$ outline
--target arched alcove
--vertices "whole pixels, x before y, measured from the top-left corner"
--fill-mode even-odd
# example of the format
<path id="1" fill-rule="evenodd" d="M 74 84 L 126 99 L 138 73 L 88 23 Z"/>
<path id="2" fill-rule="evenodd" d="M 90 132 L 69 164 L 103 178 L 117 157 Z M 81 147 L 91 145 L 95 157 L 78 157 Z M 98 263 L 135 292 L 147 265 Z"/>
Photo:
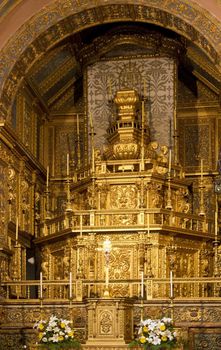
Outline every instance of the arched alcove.
<path id="1" fill-rule="evenodd" d="M 49 50 L 54 45 L 71 35 L 84 29 L 105 23 L 124 21 L 151 23 L 170 29 L 180 34 L 202 49 L 209 57 L 215 65 L 219 66 L 220 28 L 219 22 L 208 12 L 204 10 L 195 3 L 188 1 L 180 3 L 180 1 L 171 3 L 151 1 L 132 1 L 128 2 L 108 1 L 92 1 L 84 3 L 77 1 L 69 2 L 57 1 L 47 5 L 41 9 L 23 24 L 13 35 L 1 51 L 2 61 L 2 68 L 0 72 L 1 104 L 1 118 L 5 120 L 10 113 L 16 92 L 21 82 L 32 65 L 37 60 Z"/>

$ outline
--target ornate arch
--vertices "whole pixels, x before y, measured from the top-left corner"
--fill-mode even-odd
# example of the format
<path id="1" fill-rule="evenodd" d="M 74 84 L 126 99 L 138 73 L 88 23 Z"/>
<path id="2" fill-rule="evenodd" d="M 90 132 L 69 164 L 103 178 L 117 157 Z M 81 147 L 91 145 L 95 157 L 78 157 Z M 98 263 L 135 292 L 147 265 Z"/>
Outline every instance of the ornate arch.
<path id="1" fill-rule="evenodd" d="M 210 14 L 191 1 L 183 0 L 184 1 L 176 0 L 172 1 L 162 0 L 131 0 L 127 1 L 111 0 L 65 0 L 58 0 L 42 9 L 39 13 L 34 16 L 17 31 L 1 52 L 1 58 L 2 64 L 0 70 L 0 114 L 2 119 L 6 119 L 10 114 L 12 104 L 18 88 L 21 82 L 35 61 L 43 55 L 54 45 L 65 38 L 83 29 L 97 25 L 110 22 L 129 21 L 152 23 L 172 30 L 182 35 L 200 47 L 210 58 L 219 69 L 220 67 L 221 39 L 221 23 Z"/>

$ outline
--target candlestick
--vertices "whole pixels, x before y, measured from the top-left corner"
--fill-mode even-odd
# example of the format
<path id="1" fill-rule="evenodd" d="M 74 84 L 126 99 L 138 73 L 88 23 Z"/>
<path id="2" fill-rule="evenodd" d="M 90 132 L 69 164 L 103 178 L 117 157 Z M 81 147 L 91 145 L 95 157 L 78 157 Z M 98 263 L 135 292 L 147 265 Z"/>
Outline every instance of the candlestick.
<path id="1" fill-rule="evenodd" d="M 144 273 L 142 270 L 141 275 L 141 298 L 145 297 L 144 296 Z"/>
<path id="2" fill-rule="evenodd" d="M 43 283 L 42 276 L 42 272 L 40 272 L 40 299 L 42 299 L 43 295 Z"/>
<path id="3" fill-rule="evenodd" d="M 171 269 L 170 274 L 170 297 L 172 300 L 173 296 L 173 272 Z"/>
<path id="4" fill-rule="evenodd" d="M 69 297 L 71 300 L 72 296 L 72 272 L 70 272 L 69 281 Z"/>
<path id="5" fill-rule="evenodd" d="M 169 152 L 169 164 L 168 169 L 169 175 L 171 172 L 171 167 L 172 155 L 172 151 L 170 147 Z"/>
<path id="6" fill-rule="evenodd" d="M 82 238 L 82 215 L 80 215 L 80 235 Z"/>
<path id="7" fill-rule="evenodd" d="M 175 101 L 174 104 L 174 128 L 175 132 L 177 129 L 176 116 L 176 110 Z"/>
<path id="8" fill-rule="evenodd" d="M 49 166 L 47 166 L 47 175 L 46 186 L 48 190 L 49 182 Z"/>
<path id="9" fill-rule="evenodd" d="M 145 112 L 144 105 L 144 101 L 141 102 L 142 106 L 142 115 L 141 113 L 142 121 L 142 127 L 143 129 L 144 119 Z"/>
<path id="10" fill-rule="evenodd" d="M 170 116 L 169 123 L 169 147 L 171 150 L 172 146 L 172 123 L 171 118 Z"/>
<path id="11" fill-rule="evenodd" d="M 77 136 L 79 136 L 79 115 L 77 113 Z"/>
<path id="12" fill-rule="evenodd" d="M 16 245 L 18 242 L 18 216 L 16 219 L 16 240 L 15 238 L 16 241 Z"/>
<path id="13" fill-rule="evenodd" d="M 215 240 L 217 240 L 218 228 L 218 221 L 217 223 L 218 219 L 218 214 L 216 210 L 215 213 Z"/>
<path id="14" fill-rule="evenodd" d="M 108 291 L 109 285 L 109 267 L 107 264 L 106 268 L 105 283 L 105 287 L 106 291 Z"/>
<path id="15" fill-rule="evenodd" d="M 69 177 L 69 153 L 67 153 L 67 177 Z"/>
<path id="16" fill-rule="evenodd" d="M 77 247 L 77 254 L 76 258 L 77 262 L 77 273 L 79 271 L 80 261 L 80 256 L 79 247 Z"/>

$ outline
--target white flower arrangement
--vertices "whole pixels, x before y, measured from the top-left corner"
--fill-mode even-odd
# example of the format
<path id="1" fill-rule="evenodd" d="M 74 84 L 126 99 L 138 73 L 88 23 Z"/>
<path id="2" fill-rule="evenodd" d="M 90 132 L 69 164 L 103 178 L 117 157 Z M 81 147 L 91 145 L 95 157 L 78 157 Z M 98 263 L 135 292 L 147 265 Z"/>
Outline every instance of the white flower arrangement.
<path id="1" fill-rule="evenodd" d="M 80 344 L 78 340 L 74 337 L 74 330 L 70 327 L 71 322 L 62 318 L 60 319 L 57 317 L 52 315 L 48 321 L 42 320 L 36 322 L 33 328 L 39 332 L 38 336 L 39 340 L 38 344 L 42 347 L 46 347 L 48 349 L 73 348 L 79 348 Z"/>
<path id="2" fill-rule="evenodd" d="M 170 349 L 176 346 L 177 342 L 177 335 L 173 327 L 172 322 L 170 318 L 163 317 L 162 319 L 158 319 L 152 320 L 153 319 L 148 319 L 141 321 L 137 334 L 137 338 L 129 344 L 129 347 L 140 346 L 147 350 L 166 349 Z"/>

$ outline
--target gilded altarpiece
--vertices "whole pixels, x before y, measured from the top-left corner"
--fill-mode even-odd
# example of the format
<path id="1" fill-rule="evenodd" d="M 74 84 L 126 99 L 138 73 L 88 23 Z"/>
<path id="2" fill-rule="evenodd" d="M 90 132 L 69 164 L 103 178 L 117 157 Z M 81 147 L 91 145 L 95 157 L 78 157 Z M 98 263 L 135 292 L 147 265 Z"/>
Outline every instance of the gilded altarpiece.
<path id="1" fill-rule="evenodd" d="M 19 171 L 11 166 L 13 157 L 9 149 L 1 143 L 0 146 L 1 153 L 0 168 L 0 179 L 2 185 L 0 191 L 0 206 L 1 218 L 0 222 L 1 232 L 0 239 L 1 243 L 0 262 L 0 279 L 3 280 L 10 281 L 26 278 L 26 272 L 25 268 L 26 260 L 26 252 L 24 248 L 25 247 L 17 243 L 18 235 L 15 235 L 15 230 L 13 230 L 13 225 L 15 229 L 16 221 L 16 214 L 21 206 L 19 206 L 19 200 L 21 203 L 21 198 L 16 194 L 20 184 L 19 177 Z M 11 289 L 11 295 L 21 296 L 23 292 L 21 288 L 12 286 Z M 6 290 L 0 289 L 2 295 L 5 295 Z M 18 167 L 18 162 L 16 162 L 16 163 Z"/>
<path id="2" fill-rule="evenodd" d="M 160 58 L 148 58 L 124 59 L 119 59 L 115 61 L 101 61 L 87 67 L 87 107 L 89 115 L 93 118 L 94 129 L 96 133 L 95 138 L 95 146 L 99 148 L 105 144 L 105 134 L 111 120 L 116 113 L 111 102 L 117 91 L 125 89 L 135 89 L 140 96 L 144 96 L 145 100 L 145 110 L 146 118 L 151 130 L 152 139 L 159 141 L 160 144 L 169 145 L 170 125 L 170 120 L 173 120 L 174 101 L 175 97 L 174 93 L 175 75 L 175 60 L 164 57 Z"/>

